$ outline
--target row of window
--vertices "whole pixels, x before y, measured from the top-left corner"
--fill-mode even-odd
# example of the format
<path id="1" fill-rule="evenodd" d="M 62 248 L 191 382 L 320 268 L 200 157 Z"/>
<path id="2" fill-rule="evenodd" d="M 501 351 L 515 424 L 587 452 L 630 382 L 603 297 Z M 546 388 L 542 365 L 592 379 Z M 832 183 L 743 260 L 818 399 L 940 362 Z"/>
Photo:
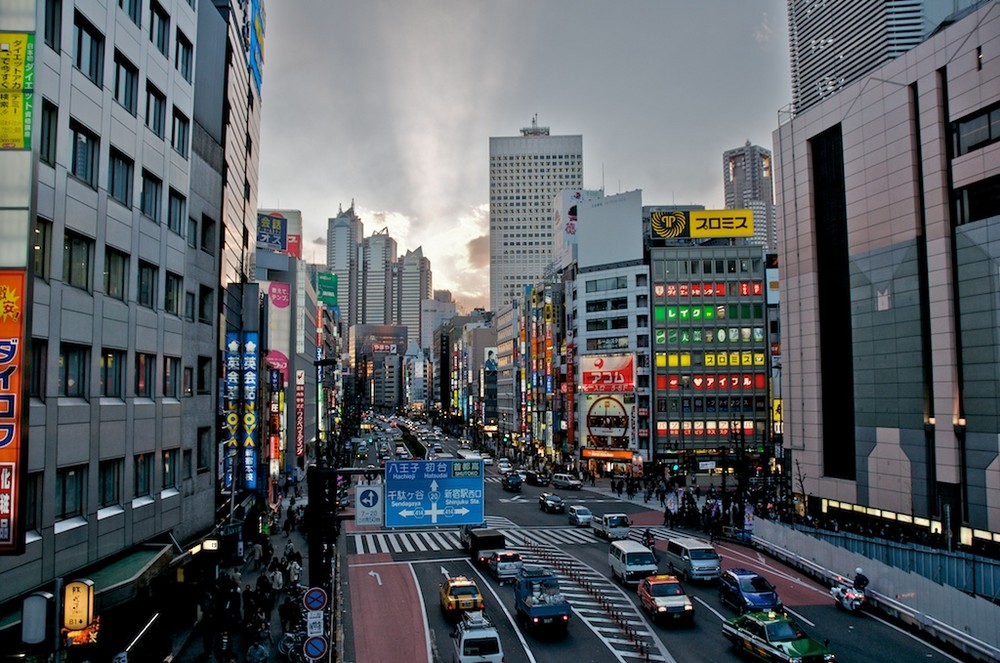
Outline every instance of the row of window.
<path id="1" fill-rule="evenodd" d="M 695 276 L 699 275 L 748 274 L 759 275 L 764 273 L 764 262 L 762 258 L 746 258 L 738 259 L 728 258 L 726 259 L 675 259 L 655 260 L 651 263 L 654 276 L 657 280 L 665 279 L 667 275 Z"/>
<path id="2" fill-rule="evenodd" d="M 132 457 L 133 471 L 131 493 L 127 498 L 124 494 L 124 473 L 126 457 L 100 460 L 98 471 L 97 509 L 121 506 L 124 500 L 148 497 L 153 494 L 156 454 L 149 452 Z M 87 502 L 89 465 L 83 464 L 56 470 L 54 514 L 57 521 L 75 517 L 81 517 L 90 512 Z M 180 477 L 186 480 L 193 477 L 195 457 L 191 450 L 165 449 L 160 453 L 160 490 L 176 489 Z M 40 530 L 44 494 L 42 472 L 28 474 L 26 485 L 24 513 L 26 529 L 30 531 Z M 197 437 L 197 468 L 199 472 L 209 470 L 213 446 L 211 427 L 198 428 Z"/>
<path id="3" fill-rule="evenodd" d="M 996 104 L 952 123 L 952 134 L 953 148 L 955 156 L 961 156 L 995 142 L 1000 141 L 1000 104 Z"/>
<path id="4" fill-rule="evenodd" d="M 657 413 L 683 413 L 688 414 L 730 412 L 761 413 L 769 412 L 766 406 L 766 396 L 728 396 L 710 397 L 676 396 L 674 397 L 657 397 L 655 400 Z"/>
<path id="5" fill-rule="evenodd" d="M 104 348 L 100 355 L 97 368 L 99 378 L 97 396 L 122 399 L 129 395 L 151 399 L 156 397 L 157 354 L 134 353 L 135 378 L 130 395 L 126 389 L 126 369 L 128 353 L 125 349 Z M 91 374 L 94 369 L 90 346 L 65 342 L 59 348 L 56 396 L 89 399 L 91 395 Z M 161 389 L 161 397 L 178 399 L 181 395 L 210 394 L 214 372 L 212 358 L 207 356 L 198 357 L 196 385 L 194 367 L 185 367 L 181 372 L 181 358 L 164 356 Z M 46 339 L 33 338 L 31 348 L 32 363 L 29 375 L 29 395 L 42 400 L 47 397 L 47 372 L 49 348 Z"/>
<path id="6" fill-rule="evenodd" d="M 214 310 L 214 290 L 212 286 L 201 284 L 197 295 L 194 291 L 185 292 L 183 276 L 165 270 L 163 309 L 167 312 L 193 322 L 196 314 L 199 322 L 211 324 Z M 91 238 L 67 230 L 64 236 L 62 280 L 65 284 L 92 292 L 95 257 L 95 243 Z M 106 296 L 128 302 L 130 279 L 130 256 L 124 252 L 107 246 L 103 267 L 103 289 Z M 34 275 L 47 281 L 50 277 L 52 222 L 39 218 L 36 222 L 33 249 L 33 263 Z M 137 269 L 135 301 L 145 307 L 156 309 L 159 295 L 159 266 L 139 259 Z"/>
<path id="7" fill-rule="evenodd" d="M 105 37 L 95 25 L 77 9 L 74 13 L 72 55 L 74 66 L 99 87 L 103 87 Z M 149 29 L 149 39 L 156 49 L 166 58 L 170 59 L 170 45 L 171 19 L 165 9 L 155 0 L 150 0 Z M 46 0 L 43 32 L 44 42 L 58 53 L 61 49 L 63 0 Z M 175 68 L 188 83 L 193 81 L 194 51 L 192 42 L 178 29 L 174 41 L 174 54 Z M 141 0 L 118 0 L 119 5 L 136 25 L 140 25 Z M 116 64 L 120 54 L 116 51 Z"/>

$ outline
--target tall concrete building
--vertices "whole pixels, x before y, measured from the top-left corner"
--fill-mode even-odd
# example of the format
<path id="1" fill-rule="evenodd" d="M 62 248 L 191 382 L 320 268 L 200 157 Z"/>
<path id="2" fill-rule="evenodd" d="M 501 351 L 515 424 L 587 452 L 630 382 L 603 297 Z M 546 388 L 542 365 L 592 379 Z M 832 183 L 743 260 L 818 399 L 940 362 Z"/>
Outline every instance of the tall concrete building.
<path id="1" fill-rule="evenodd" d="M 389 234 L 387 227 L 360 241 L 358 266 L 359 278 L 359 304 L 358 323 L 368 325 L 389 325 L 393 319 L 394 281 L 392 277 L 394 266 L 397 260 L 397 243 Z"/>
<path id="2" fill-rule="evenodd" d="M 30 226 L 33 248 L 28 274 L 26 363 L 24 378 L 26 447 L 16 473 L 23 505 L 0 496 L 0 533 L 8 534 L 9 504 L 16 506 L 24 550 L 0 557 L 0 614 L 17 615 L 23 595 L 38 590 L 54 591 L 59 577 L 91 577 L 101 613 L 100 637 L 92 658 L 106 660 L 125 648 L 155 611 L 193 587 L 198 574 L 178 551 L 214 531 L 222 476 L 218 433 L 220 320 L 224 320 L 222 285 L 252 279 L 256 213 L 257 170 L 264 13 L 262 0 L 239 2 L 171 0 L 109 3 L 67 1 L 6 3 L 3 8 L 5 63 L 18 56 L 8 48 L 27 34 L 34 34 L 34 105 L 32 140 L 17 157 L 30 165 L 30 177 L 14 178 L 2 167 L 6 200 L 30 199 Z M 12 656 L 23 650 L 16 618 L 0 625 L 0 651 Z M 3 128 L 6 149 L 12 127 Z M 15 223 L 5 224 L 7 242 Z"/>
<path id="3" fill-rule="evenodd" d="M 726 209 L 749 209 L 753 211 L 754 219 L 754 236 L 748 240 L 753 244 L 765 247 L 771 252 L 777 248 L 776 219 L 773 191 L 772 155 L 770 151 L 759 146 L 752 145 L 748 139 L 743 147 L 725 151 L 723 155 L 723 178 Z"/>
<path id="4" fill-rule="evenodd" d="M 1000 389 L 997 262 L 1000 215 L 1000 132 L 990 120 L 1000 106 L 1000 3 L 993 0 L 955 17 L 927 40 L 780 126 L 774 134 L 781 229 L 781 345 L 784 437 L 791 450 L 796 491 L 808 495 L 813 514 L 827 507 L 835 518 L 862 510 L 891 522 L 923 522 L 926 529 L 951 535 L 951 542 L 971 546 L 1000 542 L 1000 495 L 997 440 L 1000 430 L 996 395 Z"/>
<path id="5" fill-rule="evenodd" d="M 435 290 L 432 297 L 421 301 L 421 324 L 419 340 L 419 345 L 425 352 L 429 352 L 433 342 L 433 334 L 442 322 L 456 315 L 457 307 L 449 290 Z"/>
<path id="6" fill-rule="evenodd" d="M 838 0 L 834 2 L 816 2 L 809 0 L 787 0 L 793 103 L 793 113 L 802 112 L 920 43 L 951 13 L 979 3 L 983 0 Z"/>
<path id="7" fill-rule="evenodd" d="M 327 243 L 327 266 L 337 277 L 337 300 L 340 311 L 340 319 L 343 325 L 342 336 L 346 336 L 347 329 L 352 325 L 358 323 L 358 295 L 359 291 L 358 268 L 358 247 L 362 240 L 364 229 L 363 223 L 355 212 L 353 200 L 351 206 L 346 211 L 341 209 L 336 217 L 328 220 Z"/>
<path id="8" fill-rule="evenodd" d="M 495 311 L 521 294 L 524 287 L 539 280 L 549 268 L 553 257 L 553 197 L 563 189 L 579 189 L 583 186 L 582 135 L 551 136 L 548 127 L 539 127 L 535 117 L 530 127 L 521 129 L 521 135 L 513 137 L 491 137 L 489 142 L 490 168 L 490 308 Z"/>
<path id="9" fill-rule="evenodd" d="M 430 298 L 432 291 L 432 276 L 430 260 L 423 255 L 422 246 L 408 252 L 397 262 L 395 270 L 396 274 L 393 305 L 394 309 L 393 323 L 407 327 L 407 339 L 419 344 L 421 337 L 421 323 L 423 302 Z"/>

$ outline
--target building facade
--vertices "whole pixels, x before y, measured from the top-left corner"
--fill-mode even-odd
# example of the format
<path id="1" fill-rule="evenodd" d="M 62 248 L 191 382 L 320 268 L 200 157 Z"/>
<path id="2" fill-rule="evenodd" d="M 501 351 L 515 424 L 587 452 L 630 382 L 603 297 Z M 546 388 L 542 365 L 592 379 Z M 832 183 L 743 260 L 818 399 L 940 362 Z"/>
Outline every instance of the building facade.
<path id="1" fill-rule="evenodd" d="M 535 118 L 531 127 L 523 128 L 519 137 L 490 137 L 490 310 L 497 311 L 502 306 L 521 296 L 524 288 L 542 277 L 552 261 L 553 237 L 552 198 L 563 189 L 580 189 L 583 181 L 582 140 L 581 135 L 551 136 L 547 127 L 539 127 Z"/>
<path id="2" fill-rule="evenodd" d="M 770 151 L 747 141 L 743 147 L 728 150 L 723 153 L 723 178 L 726 209 L 749 209 L 753 211 L 754 225 L 754 234 L 751 240 L 754 244 L 765 247 L 770 251 L 775 251 L 777 246 L 777 230 L 773 188 L 772 155 Z"/>
<path id="3" fill-rule="evenodd" d="M 1000 105 L 1000 63 L 995 46 L 1000 40 L 1000 3 L 988 2 L 956 19 L 922 43 L 780 126 L 774 135 L 782 242 L 782 355 L 788 359 L 781 370 L 786 439 L 796 464 L 794 488 L 833 509 L 863 508 L 944 532 L 955 542 L 971 545 L 1000 540 L 1000 458 L 996 443 L 1000 428 L 995 399 L 1000 383 L 997 292 L 995 231 L 1000 221 L 1000 134 L 991 120 Z"/>
<path id="4" fill-rule="evenodd" d="M 343 326 L 342 333 L 346 337 L 348 327 L 358 323 L 359 298 L 360 286 L 359 276 L 358 247 L 363 239 L 364 227 L 362 222 L 355 212 L 353 204 L 347 211 L 340 210 L 337 216 L 328 220 L 327 241 L 327 266 L 331 272 L 337 276 L 337 304 Z"/>

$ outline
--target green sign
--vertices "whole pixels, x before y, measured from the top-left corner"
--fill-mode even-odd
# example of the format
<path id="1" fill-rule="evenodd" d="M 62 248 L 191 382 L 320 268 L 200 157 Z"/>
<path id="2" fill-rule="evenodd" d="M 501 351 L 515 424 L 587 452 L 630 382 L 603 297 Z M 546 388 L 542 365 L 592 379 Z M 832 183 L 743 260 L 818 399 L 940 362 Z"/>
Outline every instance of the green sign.
<path id="1" fill-rule="evenodd" d="M 317 288 L 319 301 L 326 306 L 338 306 L 337 295 L 337 289 L 338 283 L 336 274 L 319 272 L 317 275 Z"/>

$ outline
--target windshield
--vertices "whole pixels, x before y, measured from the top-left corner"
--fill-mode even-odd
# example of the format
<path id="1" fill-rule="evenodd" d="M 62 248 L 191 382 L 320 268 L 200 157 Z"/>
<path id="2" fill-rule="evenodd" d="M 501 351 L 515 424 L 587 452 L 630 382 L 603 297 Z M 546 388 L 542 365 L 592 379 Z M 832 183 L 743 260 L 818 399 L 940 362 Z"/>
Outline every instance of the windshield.
<path id="1" fill-rule="evenodd" d="M 740 587 L 744 592 L 753 593 L 764 593 L 773 591 L 773 588 L 767 580 L 758 576 L 753 577 L 740 578 Z"/>
<path id="2" fill-rule="evenodd" d="M 713 549 L 690 549 L 690 558 L 693 560 L 718 560 L 718 555 Z"/>
<path id="3" fill-rule="evenodd" d="M 652 585 L 651 590 L 652 596 L 657 597 L 679 596 L 684 594 L 684 591 L 678 583 L 661 583 Z"/>
<path id="4" fill-rule="evenodd" d="M 461 586 L 459 587 L 453 587 L 450 592 L 452 597 L 469 596 L 475 596 L 479 593 L 476 588 L 471 586 Z"/>
<path id="5" fill-rule="evenodd" d="M 621 527 L 628 526 L 628 522 L 626 516 L 612 516 L 607 519 L 607 525 L 610 527 Z"/>
<path id="6" fill-rule="evenodd" d="M 557 495 L 551 495 L 546 499 L 551 502 L 561 502 L 562 498 Z"/>
<path id="7" fill-rule="evenodd" d="M 653 565 L 657 564 L 651 552 L 643 552 L 641 553 L 631 553 L 626 555 L 626 563 L 629 565 Z"/>
<path id="8" fill-rule="evenodd" d="M 579 516 L 587 516 L 591 515 L 591 514 L 590 510 L 584 507 L 578 507 L 576 510 L 576 514 Z"/>
<path id="9" fill-rule="evenodd" d="M 805 637 L 804 633 L 798 625 L 791 620 L 786 622 L 777 622 L 766 625 L 767 640 L 770 642 L 780 642 L 796 640 Z"/>
<path id="10" fill-rule="evenodd" d="M 497 654 L 501 651 L 499 641 L 496 637 L 484 637 L 482 638 L 470 638 L 465 640 L 463 650 L 463 656 L 483 656 Z"/>

